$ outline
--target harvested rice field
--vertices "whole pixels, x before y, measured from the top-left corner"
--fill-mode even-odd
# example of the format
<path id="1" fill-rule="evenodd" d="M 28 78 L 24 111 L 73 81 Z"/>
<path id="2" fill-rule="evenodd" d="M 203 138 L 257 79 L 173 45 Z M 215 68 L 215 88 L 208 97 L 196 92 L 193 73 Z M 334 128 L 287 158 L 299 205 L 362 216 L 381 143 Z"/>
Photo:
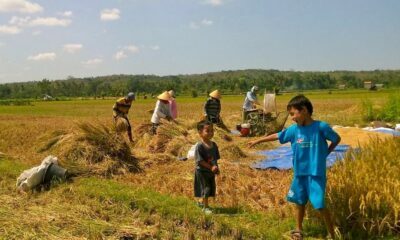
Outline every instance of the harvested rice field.
<path id="1" fill-rule="evenodd" d="M 256 151 L 277 148 L 278 142 L 261 144 L 252 149 L 247 146 L 249 139 L 225 132 L 217 127 L 213 140 L 218 144 L 221 156 L 220 165 L 221 172 L 217 179 L 217 197 L 210 202 L 215 212 L 210 216 L 204 215 L 193 197 L 194 159 L 180 160 L 199 139 L 195 124 L 202 118 L 205 96 L 194 98 L 177 96 L 178 116 L 177 123 L 163 121 L 156 136 L 150 134 L 150 111 L 155 105 L 155 99 L 140 99 L 133 103 L 129 114 L 134 142 L 130 144 L 125 133 L 117 134 L 112 119 L 112 109 L 115 99 L 33 102 L 31 106 L 0 106 L 0 223 L 0 239 L 281 239 L 284 234 L 294 228 L 293 206 L 285 200 L 292 176 L 292 171 L 265 170 L 261 171 L 250 168 L 250 164 L 262 158 Z M 314 105 L 314 118 L 328 122 L 331 126 L 336 125 L 345 126 L 334 128 L 342 137 L 342 144 L 347 144 L 354 148 L 370 149 L 371 155 L 361 157 L 355 153 L 355 158 L 368 158 L 384 144 L 387 152 L 399 146 L 398 140 L 388 134 L 367 132 L 359 128 L 370 124 L 362 119 L 362 100 L 369 99 L 378 106 L 384 103 L 393 90 L 375 92 L 352 91 L 315 92 L 305 93 Z M 375 206 L 377 202 L 357 192 L 353 186 L 354 195 L 348 194 L 348 198 L 355 202 L 364 199 L 364 211 L 379 212 L 378 217 L 370 221 L 362 213 L 365 229 L 357 228 L 357 214 L 359 210 L 352 208 L 352 222 L 346 223 L 342 213 L 350 211 L 343 198 L 332 212 L 343 239 L 381 238 L 396 239 L 400 236 L 398 214 L 400 205 L 386 205 L 392 190 L 386 189 L 387 197 L 380 202 L 393 211 Z M 38 165 L 48 154 L 57 156 L 61 164 L 75 176 L 66 183 L 55 184 L 48 189 L 24 193 L 16 192 L 15 180 L 23 170 Z M 242 96 L 224 96 L 222 100 L 222 119 L 232 131 L 241 120 Z M 327 234 L 321 219 L 312 211 L 308 211 L 305 223 L 306 239 L 323 239 Z M 348 165 L 347 160 L 328 171 L 328 208 L 339 188 L 343 191 L 345 182 L 338 171 Z M 278 110 L 285 111 L 288 100 L 295 94 L 284 94 L 277 97 Z M 391 201 L 395 201 L 400 196 L 393 196 Z M 288 118 L 286 126 L 293 124 Z M 375 205 L 370 211 L 368 204 Z M 399 183 L 398 177 L 392 177 Z"/>

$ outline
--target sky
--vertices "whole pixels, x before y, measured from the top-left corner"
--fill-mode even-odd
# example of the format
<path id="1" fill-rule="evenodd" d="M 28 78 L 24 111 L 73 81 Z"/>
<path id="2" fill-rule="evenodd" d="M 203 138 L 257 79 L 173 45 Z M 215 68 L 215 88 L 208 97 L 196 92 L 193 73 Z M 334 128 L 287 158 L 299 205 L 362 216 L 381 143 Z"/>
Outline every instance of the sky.
<path id="1" fill-rule="evenodd" d="M 87 77 L 117 74 L 145 74 L 168 75 L 202 73 L 226 70 L 251 69 L 270 69 L 304 71 L 400 69 L 400 1 L 396 0 L 194 0 L 14 0 L 0 0 L 0 83 L 63 79 L 74 77 Z"/>

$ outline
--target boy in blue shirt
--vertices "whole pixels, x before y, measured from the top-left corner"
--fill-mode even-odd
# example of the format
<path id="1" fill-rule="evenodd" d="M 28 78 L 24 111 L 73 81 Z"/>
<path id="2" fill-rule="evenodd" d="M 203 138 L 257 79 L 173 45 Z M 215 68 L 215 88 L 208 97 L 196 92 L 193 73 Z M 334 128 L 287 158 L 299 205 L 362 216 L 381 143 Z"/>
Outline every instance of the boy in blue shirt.
<path id="1" fill-rule="evenodd" d="M 312 120 L 313 107 L 309 99 L 302 95 L 298 95 L 290 100 L 287 107 L 290 116 L 295 123 L 288 128 L 278 133 L 270 135 L 254 141 L 248 142 L 250 147 L 262 142 L 278 140 L 282 144 L 290 142 L 293 153 L 293 161 L 294 177 L 289 191 L 287 196 L 287 200 L 296 204 L 297 206 L 296 230 L 290 232 L 292 239 L 302 239 L 302 224 L 305 212 L 305 206 L 308 200 L 315 209 L 319 210 L 325 221 L 329 233 L 334 239 L 334 229 L 329 212 L 325 206 L 326 170 L 326 157 L 331 153 L 341 140 L 340 136 L 326 123 L 321 121 Z M 331 142 L 329 147 L 326 140 Z"/>

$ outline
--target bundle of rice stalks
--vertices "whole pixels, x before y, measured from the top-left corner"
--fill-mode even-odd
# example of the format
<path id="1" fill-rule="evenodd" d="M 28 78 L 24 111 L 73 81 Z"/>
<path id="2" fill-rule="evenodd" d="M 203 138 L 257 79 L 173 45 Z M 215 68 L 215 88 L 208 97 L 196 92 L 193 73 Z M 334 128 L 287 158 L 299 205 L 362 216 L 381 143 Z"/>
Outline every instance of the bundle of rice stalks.
<path id="1" fill-rule="evenodd" d="M 135 172 L 140 171 L 137 160 L 132 154 L 129 145 L 124 139 L 124 138 L 117 134 L 105 125 L 94 125 L 90 123 L 81 123 L 69 134 L 65 134 L 58 136 L 58 141 L 51 146 L 55 151 L 60 160 L 60 164 L 74 174 L 94 174 L 109 177 L 115 174 L 119 174 L 127 172 Z"/>
<path id="2" fill-rule="evenodd" d="M 166 144 L 165 152 L 171 154 L 175 156 L 181 156 L 186 155 L 186 154 L 190 147 L 191 146 L 183 136 L 179 136 L 181 137 L 177 137 L 168 142 L 167 146 Z"/>
<path id="3" fill-rule="evenodd" d="M 129 126 L 128 120 L 124 118 L 120 117 L 118 117 L 117 119 L 116 117 L 115 128 L 116 132 L 120 133 L 122 132 L 126 132 Z"/>
<path id="4" fill-rule="evenodd" d="M 214 130 L 214 136 L 216 140 L 216 141 L 221 140 L 227 142 L 231 142 L 233 140 L 231 136 L 228 135 L 226 131 L 218 127 L 217 128 L 215 124 L 214 127 L 215 125 Z"/>
<path id="5" fill-rule="evenodd" d="M 327 198 L 330 203 L 330 207 L 335 210 L 334 215 L 338 224 L 342 229 L 344 234 L 360 237 L 366 239 L 372 236 L 396 235 L 400 235 L 400 196 L 399 192 L 400 184 L 400 168 L 399 164 L 400 158 L 400 138 L 392 138 L 381 141 L 377 138 L 368 145 L 361 149 L 361 152 L 351 154 L 343 161 L 333 167 L 328 178 L 328 187 Z"/>
<path id="6" fill-rule="evenodd" d="M 163 121 L 160 125 L 157 130 L 157 134 L 153 137 L 149 145 L 148 150 L 153 153 L 162 153 L 166 151 L 166 148 L 168 144 L 173 139 L 180 137 L 184 139 L 188 134 L 187 130 L 181 125 L 171 122 Z"/>
<path id="7" fill-rule="evenodd" d="M 143 159 L 143 166 L 147 168 L 155 164 L 157 165 L 170 163 L 171 162 L 176 161 L 178 160 L 174 157 L 168 154 L 160 153 L 156 154 L 153 154 L 149 155 Z"/>
<path id="8" fill-rule="evenodd" d="M 142 124 L 141 124 L 137 127 L 134 129 L 134 133 L 132 133 L 136 136 L 134 137 L 140 137 L 142 136 L 146 133 L 150 133 L 152 125 L 151 123 L 144 123 Z"/>
<path id="9" fill-rule="evenodd" d="M 222 158 L 229 160 L 238 160 L 241 158 L 246 158 L 247 156 L 247 154 L 238 146 L 234 144 L 229 144 L 229 145 L 220 149 L 220 154 Z"/>

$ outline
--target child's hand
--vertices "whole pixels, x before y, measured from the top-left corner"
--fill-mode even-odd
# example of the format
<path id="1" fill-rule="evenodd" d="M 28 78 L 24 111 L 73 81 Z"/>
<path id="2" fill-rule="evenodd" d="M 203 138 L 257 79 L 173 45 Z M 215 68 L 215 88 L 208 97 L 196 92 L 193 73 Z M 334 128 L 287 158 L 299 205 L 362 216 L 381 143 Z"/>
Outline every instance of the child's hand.
<path id="1" fill-rule="evenodd" d="M 247 143 L 248 147 L 250 147 L 250 148 L 257 144 L 257 141 L 251 141 Z"/>
<path id="2" fill-rule="evenodd" d="M 218 174 L 219 173 L 219 169 L 218 166 L 214 165 L 215 166 L 212 166 L 211 170 L 214 174 Z"/>

